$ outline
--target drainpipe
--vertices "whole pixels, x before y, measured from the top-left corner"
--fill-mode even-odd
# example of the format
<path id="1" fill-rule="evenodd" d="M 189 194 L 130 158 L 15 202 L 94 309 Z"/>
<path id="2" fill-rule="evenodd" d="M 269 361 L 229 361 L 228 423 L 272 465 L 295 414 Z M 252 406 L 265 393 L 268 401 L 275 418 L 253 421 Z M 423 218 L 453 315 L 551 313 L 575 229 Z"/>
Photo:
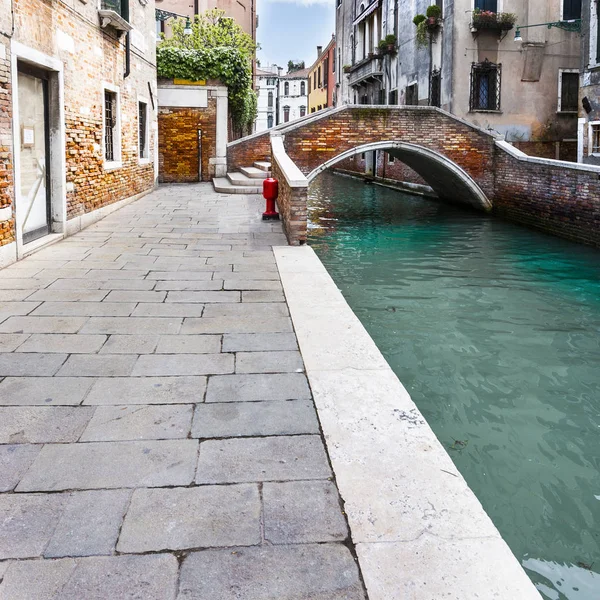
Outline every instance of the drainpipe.
<path id="1" fill-rule="evenodd" d="M 131 69 L 131 51 L 130 36 L 130 32 L 127 32 L 125 42 L 125 71 L 123 77 L 126 78 L 130 75 Z"/>

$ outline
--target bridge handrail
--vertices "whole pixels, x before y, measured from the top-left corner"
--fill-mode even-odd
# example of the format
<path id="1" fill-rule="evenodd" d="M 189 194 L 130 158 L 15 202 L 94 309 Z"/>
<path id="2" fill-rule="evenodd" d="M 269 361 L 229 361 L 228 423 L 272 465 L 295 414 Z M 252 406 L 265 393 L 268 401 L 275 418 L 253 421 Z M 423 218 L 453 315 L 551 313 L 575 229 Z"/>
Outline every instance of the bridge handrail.
<path id="1" fill-rule="evenodd" d="M 301 171 L 285 151 L 282 134 L 276 132 L 271 134 L 271 140 L 272 160 L 276 162 L 288 185 L 293 188 L 308 188 L 308 179 Z"/>

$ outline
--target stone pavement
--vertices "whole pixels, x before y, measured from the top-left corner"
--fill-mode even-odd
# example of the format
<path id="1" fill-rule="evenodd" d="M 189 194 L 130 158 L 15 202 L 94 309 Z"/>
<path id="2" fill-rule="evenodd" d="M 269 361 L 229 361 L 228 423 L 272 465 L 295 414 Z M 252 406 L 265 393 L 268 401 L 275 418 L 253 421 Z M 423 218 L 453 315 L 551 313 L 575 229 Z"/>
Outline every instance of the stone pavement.
<path id="1" fill-rule="evenodd" d="M 256 196 L 219 196 L 206 184 L 163 187 L 78 234 L 49 247 L 0 272 L 0 600 L 235 599 L 353 600 L 366 598 L 326 452 L 271 246 L 286 244 L 280 225 L 260 222 L 262 200 Z"/>

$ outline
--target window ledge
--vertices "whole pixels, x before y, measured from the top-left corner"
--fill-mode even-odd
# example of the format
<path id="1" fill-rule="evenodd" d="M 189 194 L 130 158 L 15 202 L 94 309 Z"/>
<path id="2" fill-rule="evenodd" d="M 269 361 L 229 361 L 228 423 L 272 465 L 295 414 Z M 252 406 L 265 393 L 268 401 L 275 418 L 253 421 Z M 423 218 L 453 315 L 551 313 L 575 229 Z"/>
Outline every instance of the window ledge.
<path id="1" fill-rule="evenodd" d="M 148 157 L 141 157 L 143 158 L 138 158 L 138 164 L 141 165 L 146 165 L 151 163 L 151 159 Z"/>
<path id="2" fill-rule="evenodd" d="M 123 167 L 122 161 L 105 161 L 103 165 L 105 171 L 113 170 L 121 168 Z"/>
<path id="3" fill-rule="evenodd" d="M 578 111 L 577 110 L 571 111 L 558 110 L 557 113 L 557 114 L 562 115 L 566 115 L 570 116 L 574 115 L 578 115 Z"/>
<path id="4" fill-rule="evenodd" d="M 468 112 L 475 113 L 486 113 L 499 114 L 503 114 L 501 110 L 483 109 L 473 109 Z"/>

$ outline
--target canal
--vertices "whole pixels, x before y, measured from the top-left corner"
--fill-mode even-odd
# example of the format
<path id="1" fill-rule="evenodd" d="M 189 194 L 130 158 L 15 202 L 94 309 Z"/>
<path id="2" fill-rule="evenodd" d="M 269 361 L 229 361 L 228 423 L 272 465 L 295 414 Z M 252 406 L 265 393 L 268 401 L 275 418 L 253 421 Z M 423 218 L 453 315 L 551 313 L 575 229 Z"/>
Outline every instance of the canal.
<path id="1" fill-rule="evenodd" d="M 309 206 L 309 242 L 409 393 L 543 596 L 549 600 L 600 600 L 600 252 L 501 221 L 467 209 L 447 205 L 325 172 L 311 184 Z"/>

